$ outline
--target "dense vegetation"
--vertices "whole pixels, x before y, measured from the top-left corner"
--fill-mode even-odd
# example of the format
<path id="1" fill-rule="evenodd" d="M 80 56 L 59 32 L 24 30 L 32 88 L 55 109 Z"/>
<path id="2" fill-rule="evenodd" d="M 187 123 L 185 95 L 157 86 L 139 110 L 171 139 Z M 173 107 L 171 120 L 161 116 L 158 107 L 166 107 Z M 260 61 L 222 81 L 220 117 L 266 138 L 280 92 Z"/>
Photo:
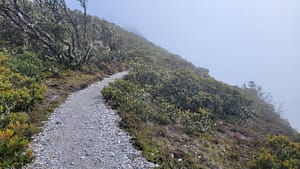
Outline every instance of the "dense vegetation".
<path id="1" fill-rule="evenodd" d="M 120 107 L 122 104 L 122 110 L 128 112 L 133 111 L 144 120 L 149 120 L 161 124 L 178 123 L 179 126 L 183 127 L 185 132 L 190 133 L 197 131 L 205 131 L 210 129 L 210 119 L 219 119 L 240 118 L 245 120 L 251 116 L 251 111 L 245 111 L 250 109 L 251 101 L 247 99 L 243 93 L 238 90 L 223 83 L 217 81 L 210 77 L 207 73 L 200 70 L 197 73 L 191 70 L 178 68 L 176 69 L 171 69 L 162 65 L 154 65 L 155 59 L 147 58 L 147 64 L 140 64 L 138 60 L 134 60 L 132 65 L 134 69 L 125 80 L 118 81 L 114 86 L 106 88 L 103 92 L 108 100 L 113 100 L 116 104 L 112 107 Z M 119 90 L 114 92 L 113 87 Z"/>
<path id="2" fill-rule="evenodd" d="M 185 67 L 186 62 L 179 58 L 165 59 L 170 56 L 160 57 L 140 57 L 129 61 L 129 64 L 133 69 L 124 80 L 120 80 L 105 88 L 102 92 L 110 105 L 117 109 L 122 119 L 120 125 L 131 133 L 137 146 L 150 161 L 160 164 L 161 168 L 251 168 L 266 168 L 262 163 L 269 163 L 263 160 L 264 154 L 257 154 L 257 146 L 267 147 L 271 144 L 268 139 L 266 145 L 264 139 L 267 134 L 283 134 L 295 139 L 299 136 L 276 112 L 270 101 L 270 96 L 264 93 L 261 87 L 252 82 L 242 88 L 227 85 L 210 77 L 206 69 L 193 67 Z M 280 163 L 287 165 L 291 165 L 294 169 L 298 164 L 293 157 L 288 154 L 285 159 L 276 159 L 274 163 Z M 299 153 L 299 149 L 295 149 L 295 154 Z M 267 153 L 272 154 L 272 149 Z"/>
<path id="3" fill-rule="evenodd" d="M 0 124 L 0 168 L 19 168 L 32 160 L 32 152 L 27 148 L 31 135 L 40 131 L 39 127 L 51 111 L 64 100 L 69 93 L 82 88 L 95 81 L 100 79 L 106 74 L 112 74 L 125 68 L 130 68 L 130 73 L 124 80 L 120 80 L 104 89 L 103 93 L 109 104 L 118 111 L 122 119 L 120 125 L 132 135 L 135 146 L 143 151 L 144 156 L 150 161 L 160 164 L 161 168 L 295 168 L 299 167 L 299 144 L 293 140 L 300 140 L 299 134 L 292 129 L 286 121 L 280 118 L 270 100 L 269 95 L 264 94 L 262 88 L 251 82 L 241 88 L 227 85 L 212 78 L 207 69 L 198 68 L 176 55 L 172 54 L 141 37 L 128 32 L 113 24 L 87 14 L 87 0 L 78 0 L 83 11 L 68 9 L 64 0 L 6 0 L 0 2 Z M 274 135 L 286 135 L 277 137 L 271 136 L 266 138 L 267 134 Z"/>
<path id="4" fill-rule="evenodd" d="M 26 113 L 22 113 L 22 111 L 27 111 L 31 108 L 43 98 L 44 87 L 38 83 L 34 76 L 28 77 L 34 70 L 38 68 L 38 73 L 41 69 L 39 64 L 39 59 L 35 58 L 35 56 L 31 54 L 24 54 L 24 60 L 18 63 L 19 55 L 8 57 L 3 54 L 0 54 L 0 93 L 0 116 L 1 114 L 0 123 L 0 168 L 16 167 L 20 167 L 23 163 L 31 160 L 31 154 L 30 150 L 27 150 L 26 154 L 22 153 L 26 150 L 28 143 L 28 139 L 25 137 L 29 135 L 28 116 Z M 13 113 L 18 112 L 20 113 Z"/>
<path id="5" fill-rule="evenodd" d="M 258 158 L 254 161 L 251 168 L 256 169 L 299 169 L 300 167 L 300 143 L 293 142 L 288 138 L 285 136 L 268 136 L 266 140 L 266 147 L 260 149 L 258 154 Z"/>
<path id="6" fill-rule="evenodd" d="M 208 76 L 208 74 L 199 70 L 198 74 L 191 70 L 178 68 L 176 69 L 171 69 L 162 62 L 157 62 L 153 59 L 146 57 L 147 65 L 135 60 L 132 65 L 134 70 L 123 80 L 118 81 L 109 87 L 105 88 L 102 92 L 112 107 L 117 108 L 123 120 L 120 124 L 134 135 L 138 147 L 144 151 L 144 155 L 150 160 L 161 165 L 162 168 L 172 168 L 176 167 L 191 168 L 200 168 L 204 162 L 203 153 L 200 149 L 193 149 L 189 138 L 201 138 L 212 126 L 212 119 L 227 119 L 239 117 L 248 118 L 242 113 L 248 113 L 241 110 L 240 107 L 248 108 L 250 103 L 242 93 L 225 84 L 219 82 Z M 166 64 L 172 64 L 169 60 Z M 156 62 L 161 64 L 152 64 Z"/>

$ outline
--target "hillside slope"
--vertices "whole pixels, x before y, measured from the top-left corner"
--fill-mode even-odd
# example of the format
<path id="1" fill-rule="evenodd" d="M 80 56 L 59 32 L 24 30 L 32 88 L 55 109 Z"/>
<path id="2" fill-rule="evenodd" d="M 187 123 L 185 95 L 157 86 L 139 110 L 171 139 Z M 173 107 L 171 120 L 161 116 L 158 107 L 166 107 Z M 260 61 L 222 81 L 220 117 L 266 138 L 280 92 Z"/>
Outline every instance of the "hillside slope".
<path id="1" fill-rule="evenodd" d="M 118 110 L 122 120 L 120 125 L 132 134 L 137 147 L 143 151 L 148 160 L 159 164 L 164 168 L 270 168 L 283 168 L 282 164 L 276 164 L 264 167 L 256 162 L 261 155 L 261 148 L 268 148 L 270 143 L 266 140 L 273 140 L 267 135 L 284 135 L 294 140 L 299 140 L 299 134 L 284 120 L 275 112 L 273 106 L 265 101 L 262 91 L 252 82 L 242 88 L 227 85 L 210 77 L 205 69 L 198 69 L 193 67 L 185 68 L 186 61 L 179 61 L 174 57 L 167 60 L 163 57 L 146 57 L 131 60 L 130 65 L 134 68 L 125 79 L 118 81 L 103 90 L 104 95 L 110 105 Z M 286 156 L 282 163 L 292 159 L 296 161 L 291 168 L 297 168 L 299 164 L 299 143 L 291 143 L 296 145 L 293 156 Z M 285 148 L 289 148 L 287 144 L 280 145 L 280 141 L 285 140 L 285 137 L 280 137 L 278 144 Z M 273 163 L 270 158 L 261 163 Z"/>
<path id="2" fill-rule="evenodd" d="M 273 105 L 269 103 L 261 87 L 252 82 L 242 87 L 230 86 L 211 77 L 207 69 L 196 67 L 179 56 L 171 53 L 159 47 L 142 37 L 126 31 L 116 25 L 85 13 L 85 0 L 80 0 L 83 11 L 68 9 L 64 0 L 56 1 L 27 1 L 6 0 L 0 2 L 0 52 L 0 77 L 1 81 L 0 86 L 0 138 L 3 144 L 0 145 L 0 168 L 13 167 L 18 168 L 32 160 L 32 152 L 26 149 L 31 136 L 38 132 L 38 128 L 56 106 L 63 101 L 70 92 L 86 87 L 90 83 L 103 78 L 105 74 L 111 74 L 128 68 L 132 69 L 129 74 L 124 80 L 118 81 L 103 90 L 107 103 L 117 110 L 122 119 L 120 126 L 129 131 L 137 148 L 143 151 L 143 155 L 149 160 L 164 168 L 297 168 L 300 164 L 299 146 L 300 136 L 289 124 L 276 113 Z M 273 135 L 284 135 L 277 137 Z"/>

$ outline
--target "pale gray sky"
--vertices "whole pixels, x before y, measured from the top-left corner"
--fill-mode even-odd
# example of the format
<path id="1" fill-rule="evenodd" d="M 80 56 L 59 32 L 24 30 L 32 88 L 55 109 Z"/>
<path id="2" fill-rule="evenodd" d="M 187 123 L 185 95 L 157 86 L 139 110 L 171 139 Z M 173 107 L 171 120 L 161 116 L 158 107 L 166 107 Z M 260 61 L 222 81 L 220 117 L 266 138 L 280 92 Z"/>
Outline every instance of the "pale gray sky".
<path id="1" fill-rule="evenodd" d="M 264 89 L 272 94 L 276 103 L 284 105 L 284 117 L 289 119 L 293 127 L 300 131 L 300 75 L 296 75 L 300 72 L 300 0 L 228 0 L 224 1 L 216 0 L 111 0 L 107 1 L 101 0 L 89 0 L 88 12 L 124 27 L 131 27 L 136 29 L 144 36 L 151 41 L 174 53 L 178 54 L 195 64 L 195 65 L 208 68 L 213 76 L 217 79 L 231 84 L 240 86 L 244 83 L 253 80 L 258 84 L 262 85 Z M 75 8 L 77 3 L 75 0 L 67 0 L 71 8 Z"/>

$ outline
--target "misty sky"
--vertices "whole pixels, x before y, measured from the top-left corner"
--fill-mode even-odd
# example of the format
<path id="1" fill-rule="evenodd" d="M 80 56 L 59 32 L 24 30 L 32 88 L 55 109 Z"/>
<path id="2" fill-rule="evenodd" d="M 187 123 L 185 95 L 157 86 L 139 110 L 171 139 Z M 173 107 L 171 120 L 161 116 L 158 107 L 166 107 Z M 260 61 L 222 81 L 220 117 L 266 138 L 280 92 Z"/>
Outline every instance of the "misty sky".
<path id="1" fill-rule="evenodd" d="M 241 86 L 242 84 L 252 80 L 263 87 L 267 92 L 271 92 L 277 105 L 283 104 L 284 113 L 284 117 L 289 119 L 293 127 L 300 131 L 300 74 L 300 30 L 300 0 L 228 0 L 224 1 L 212 0 L 110 0 L 106 1 L 102 0 L 89 0 L 88 13 L 95 15 L 117 24 L 125 28 L 133 28 L 139 31 L 139 33 L 151 41 L 172 52 L 180 55 L 198 66 L 204 67 L 209 69 L 211 75 L 217 79 L 233 85 Z M 73 0 L 66 0 L 71 8 L 77 8 L 77 1 Z"/>

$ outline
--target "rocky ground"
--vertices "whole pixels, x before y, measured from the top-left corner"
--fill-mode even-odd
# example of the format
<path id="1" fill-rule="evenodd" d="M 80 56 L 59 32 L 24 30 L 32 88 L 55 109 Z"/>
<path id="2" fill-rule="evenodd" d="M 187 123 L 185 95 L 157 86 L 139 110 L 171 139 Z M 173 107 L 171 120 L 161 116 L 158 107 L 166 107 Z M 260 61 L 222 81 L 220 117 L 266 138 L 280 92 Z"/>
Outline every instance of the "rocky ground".
<path id="1" fill-rule="evenodd" d="M 69 96 L 65 103 L 60 106 L 50 117 L 45 127 L 43 132 L 36 136 L 31 147 L 34 150 L 36 158 L 34 162 L 25 168 L 30 169 L 34 168 L 41 169 L 61 169 L 66 168 L 75 169 L 115 169 L 120 168 L 128 169 L 133 168 L 137 169 L 141 168 L 152 168 L 154 165 L 142 157 L 140 152 L 133 148 L 130 142 L 130 136 L 118 127 L 119 118 L 113 110 L 106 106 L 100 91 L 105 86 L 117 79 L 124 77 L 129 72 L 121 72 L 103 80 L 83 90 L 74 93 Z"/>

